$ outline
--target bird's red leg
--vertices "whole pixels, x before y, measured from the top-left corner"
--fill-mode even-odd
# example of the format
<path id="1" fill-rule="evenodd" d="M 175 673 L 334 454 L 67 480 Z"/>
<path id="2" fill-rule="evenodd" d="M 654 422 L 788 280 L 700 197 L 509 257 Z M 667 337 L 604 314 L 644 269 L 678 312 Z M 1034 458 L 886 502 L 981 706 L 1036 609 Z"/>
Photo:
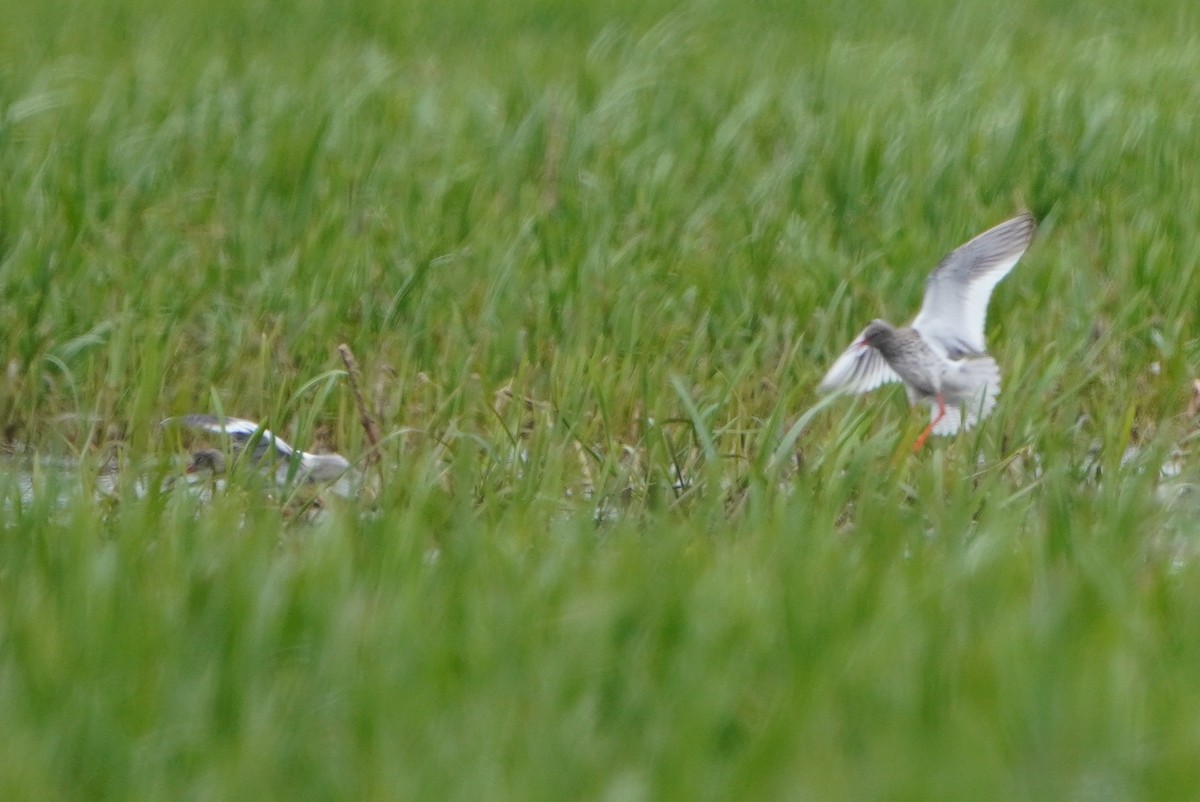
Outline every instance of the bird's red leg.
<path id="1" fill-rule="evenodd" d="M 934 427 L 942 420 L 946 413 L 946 409 L 943 397 L 939 392 L 936 397 L 938 404 L 938 414 L 924 430 L 914 444 L 913 450 L 915 454 L 920 451 L 925 442 L 932 432 Z"/>

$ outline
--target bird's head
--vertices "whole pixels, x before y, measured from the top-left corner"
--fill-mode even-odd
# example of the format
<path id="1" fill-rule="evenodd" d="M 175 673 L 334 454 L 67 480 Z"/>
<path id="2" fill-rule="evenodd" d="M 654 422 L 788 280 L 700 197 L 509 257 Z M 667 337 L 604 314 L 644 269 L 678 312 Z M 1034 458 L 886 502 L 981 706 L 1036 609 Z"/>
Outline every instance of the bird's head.
<path id="1" fill-rule="evenodd" d="M 214 474 L 219 474 L 225 472 L 226 462 L 224 453 L 217 449 L 206 448 L 195 451 L 192 455 L 192 459 L 186 469 L 186 473 L 191 474 L 208 471 Z"/>
<path id="2" fill-rule="evenodd" d="M 858 343 L 859 348 L 864 348 L 869 346 L 878 348 L 880 344 L 890 338 L 894 331 L 893 327 L 885 321 L 876 319 L 869 324 L 864 331 Z"/>

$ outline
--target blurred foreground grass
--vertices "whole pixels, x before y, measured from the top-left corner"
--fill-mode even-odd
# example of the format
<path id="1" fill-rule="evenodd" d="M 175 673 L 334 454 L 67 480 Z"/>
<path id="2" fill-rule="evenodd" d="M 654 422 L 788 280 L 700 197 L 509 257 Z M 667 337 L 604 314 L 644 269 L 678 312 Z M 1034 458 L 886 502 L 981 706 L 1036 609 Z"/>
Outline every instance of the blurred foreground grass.
<path id="1" fill-rule="evenodd" d="M 0 420 L 5 447 L 46 461 L 0 472 L 0 793 L 2 798 L 841 799 L 877 798 L 1192 799 L 1200 788 L 1197 537 L 1191 381 L 1198 375 L 1197 301 L 1198 13 L 1191 3 L 916 4 L 632 3 L 167 3 L 23 3 L 0 29 Z M 988 338 L 1006 373 L 1000 409 L 980 430 L 908 457 L 919 422 L 896 390 L 818 411 L 790 441 L 824 366 L 871 316 L 903 320 L 917 308 L 926 271 L 951 247 L 1025 207 L 1043 221 L 1038 240 L 994 298 Z M 209 501 L 161 487 L 180 444 L 156 426 L 167 415 L 216 409 L 265 420 L 298 445 L 366 450 L 334 348 L 345 341 L 356 351 L 388 441 L 378 491 L 308 516 L 241 481 Z M 113 464 L 122 470 L 114 490 L 99 481 Z"/>

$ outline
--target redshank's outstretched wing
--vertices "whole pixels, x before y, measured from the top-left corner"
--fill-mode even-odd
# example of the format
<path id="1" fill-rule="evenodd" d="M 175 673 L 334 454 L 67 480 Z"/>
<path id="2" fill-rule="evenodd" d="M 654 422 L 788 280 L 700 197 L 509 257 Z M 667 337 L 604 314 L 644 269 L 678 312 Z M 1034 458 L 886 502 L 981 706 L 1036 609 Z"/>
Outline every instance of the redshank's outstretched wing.
<path id="1" fill-rule="evenodd" d="M 838 391 L 845 391 L 858 394 L 869 392 L 886 383 L 901 381 L 901 377 L 891 368 L 880 351 L 862 341 L 865 330 L 855 338 L 854 343 L 841 354 L 827 372 L 816 390 L 820 393 L 828 393 Z"/>
<path id="2" fill-rule="evenodd" d="M 220 418 L 216 416 L 199 414 L 190 414 L 173 419 L 188 427 L 228 436 L 234 448 L 242 449 L 254 442 L 253 460 L 257 461 L 261 459 L 273 448 L 277 459 L 286 460 L 290 458 L 294 450 L 290 445 L 259 424 L 248 420 L 236 418 Z"/>
<path id="3" fill-rule="evenodd" d="M 994 288 L 1013 268 L 1030 244 L 1036 225 L 1032 215 L 1026 213 L 991 228 L 948 254 L 929 275 L 922 307 L 912 325 L 931 346 L 953 359 L 969 354 L 983 354 L 986 350 L 984 335 L 988 303 Z"/>

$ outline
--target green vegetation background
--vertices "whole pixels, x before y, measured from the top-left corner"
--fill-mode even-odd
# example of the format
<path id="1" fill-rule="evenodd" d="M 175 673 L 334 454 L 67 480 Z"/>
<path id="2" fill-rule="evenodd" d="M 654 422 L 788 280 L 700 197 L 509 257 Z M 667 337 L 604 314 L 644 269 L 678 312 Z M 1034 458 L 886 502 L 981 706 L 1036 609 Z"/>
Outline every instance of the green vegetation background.
<path id="1" fill-rule="evenodd" d="M 1200 791 L 1200 610 L 1192 384 L 1199 371 L 1200 9 L 1187 2 L 536 2 L 51 0 L 8 4 L 0 30 L 0 417 L 6 450 L 80 459 L 70 474 L 0 472 L 0 791 L 3 799 L 1194 799 Z M 988 338 L 1007 375 L 999 412 L 977 431 L 907 455 L 921 422 L 896 389 L 808 414 L 822 369 L 871 316 L 903 321 L 918 305 L 925 273 L 950 247 L 1025 208 L 1042 221 L 1038 240 L 994 298 Z M 388 441 L 382 483 L 358 500 L 330 500 L 315 521 L 253 483 L 236 482 L 210 502 L 159 489 L 182 445 L 156 425 L 169 414 L 218 411 L 266 420 L 296 444 L 362 455 L 365 443 L 335 347 L 353 347 Z M 98 493 L 101 472 L 121 466 L 116 492 Z"/>

